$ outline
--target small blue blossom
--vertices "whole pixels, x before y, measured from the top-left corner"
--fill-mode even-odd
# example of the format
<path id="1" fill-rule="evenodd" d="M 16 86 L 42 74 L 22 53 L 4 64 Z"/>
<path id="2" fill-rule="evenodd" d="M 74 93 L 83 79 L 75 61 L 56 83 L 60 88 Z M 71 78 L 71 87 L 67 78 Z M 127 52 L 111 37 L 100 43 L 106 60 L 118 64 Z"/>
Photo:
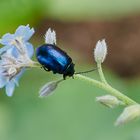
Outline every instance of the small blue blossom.
<path id="1" fill-rule="evenodd" d="M 25 26 L 21 25 L 16 29 L 15 34 L 12 34 L 8 33 L 4 35 L 3 36 L 0 40 L 0 43 L 5 46 L 1 48 L 0 51 L 0 88 L 1 88 L 5 87 L 7 96 L 12 96 L 16 85 L 17 86 L 18 86 L 18 82 L 20 78 L 24 72 L 27 67 L 29 67 L 35 63 L 30 59 L 33 55 L 34 51 L 32 44 L 28 42 L 28 41 L 34 33 L 34 28 L 30 29 L 29 25 Z"/>
<path id="2" fill-rule="evenodd" d="M 24 51 L 28 50 L 29 50 L 28 53 L 31 58 L 32 56 L 34 51 L 33 48 L 32 43 L 31 45 L 28 41 L 34 33 L 35 32 L 33 28 L 30 29 L 29 25 L 24 26 L 22 25 L 20 26 L 16 29 L 15 34 L 12 34 L 8 33 L 2 36 L 1 40 L 0 41 L 1 44 L 5 46 L 6 47 L 4 47 L 0 50 L 0 54 L 7 50 L 8 49 L 12 48 L 14 53 L 18 51 L 15 49 L 19 49 L 19 51 L 23 52 L 23 50 L 20 49 L 23 49 L 23 48 L 18 48 L 20 47 L 17 43 L 17 42 L 21 44 L 24 44 L 24 48 L 25 46 Z"/>

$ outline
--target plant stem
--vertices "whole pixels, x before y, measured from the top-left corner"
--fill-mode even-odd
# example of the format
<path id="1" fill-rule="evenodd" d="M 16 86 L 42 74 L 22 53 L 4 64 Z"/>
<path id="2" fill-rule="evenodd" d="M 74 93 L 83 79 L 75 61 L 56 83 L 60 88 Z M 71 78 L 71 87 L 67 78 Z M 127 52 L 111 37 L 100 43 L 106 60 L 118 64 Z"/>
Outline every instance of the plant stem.
<path id="1" fill-rule="evenodd" d="M 21 65 L 22 67 L 33 68 L 41 68 L 41 66 L 38 62 L 34 61 L 29 61 L 31 62 Z"/>
<path id="2" fill-rule="evenodd" d="M 101 63 L 97 63 L 98 72 L 102 82 L 105 84 L 108 84 L 104 76 L 102 69 Z"/>
<path id="3" fill-rule="evenodd" d="M 103 89 L 119 99 L 125 103 L 125 105 L 130 105 L 137 104 L 137 102 L 136 102 L 130 98 L 123 94 L 119 91 L 115 89 L 109 85 L 98 81 L 87 77 L 79 74 L 77 74 L 76 76 L 75 74 L 75 79 L 78 79 L 88 82 L 97 87 Z"/>

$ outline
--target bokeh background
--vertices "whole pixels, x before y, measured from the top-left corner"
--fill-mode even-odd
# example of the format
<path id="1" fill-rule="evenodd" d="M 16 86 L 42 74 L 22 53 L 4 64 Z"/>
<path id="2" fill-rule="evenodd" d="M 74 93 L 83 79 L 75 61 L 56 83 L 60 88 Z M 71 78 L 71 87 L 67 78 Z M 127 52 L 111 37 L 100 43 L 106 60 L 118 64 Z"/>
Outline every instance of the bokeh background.
<path id="1" fill-rule="evenodd" d="M 37 30 L 31 41 L 34 45 L 36 47 L 43 43 L 44 43 L 44 34 L 49 27 L 55 29 L 57 33 L 57 44 L 66 51 L 73 59 L 76 71 L 81 71 L 89 69 L 96 66 L 95 65 L 92 52 L 97 40 L 105 38 L 108 45 L 108 55 L 104 65 L 104 69 L 105 75 L 109 83 L 129 96 L 139 102 L 140 102 L 140 34 L 140 0 L 116 0 L 61 0 L 0 0 L 0 36 L 8 32 L 13 33 L 18 26 L 29 24 Z M 140 121 L 135 121 L 124 126 L 119 127 L 115 127 L 114 123 L 116 119 L 121 112 L 123 108 L 119 107 L 114 109 L 109 109 L 95 102 L 95 97 L 109 93 L 107 93 L 84 82 L 72 79 L 67 80 L 59 85 L 58 89 L 54 93 L 54 95 L 44 99 L 38 98 L 38 91 L 41 86 L 47 82 L 62 77 L 59 75 L 54 75 L 40 69 L 32 69 L 27 71 L 21 79 L 20 84 L 11 98 L 6 96 L 4 89 L 0 91 L 0 140 L 51 140 L 113 140 L 140 140 Z M 86 75 L 93 78 L 98 79 L 97 71 Z"/>

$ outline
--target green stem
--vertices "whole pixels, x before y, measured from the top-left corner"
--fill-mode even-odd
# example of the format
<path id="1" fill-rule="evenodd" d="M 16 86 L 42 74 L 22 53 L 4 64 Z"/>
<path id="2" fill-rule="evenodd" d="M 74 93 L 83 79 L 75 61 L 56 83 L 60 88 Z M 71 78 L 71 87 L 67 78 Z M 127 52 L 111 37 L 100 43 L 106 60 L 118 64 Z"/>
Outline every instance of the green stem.
<path id="1" fill-rule="evenodd" d="M 41 68 L 41 66 L 38 62 L 34 61 L 29 61 L 31 62 L 21 65 L 21 67 L 32 68 Z"/>
<path id="2" fill-rule="evenodd" d="M 34 61 L 32 62 L 34 63 L 30 63 L 32 64 L 28 66 L 33 67 L 40 68 L 41 66 L 38 62 Z"/>
<path id="3" fill-rule="evenodd" d="M 102 82 L 105 84 L 108 84 L 104 76 L 102 69 L 101 63 L 97 63 L 98 72 Z"/>
<path id="4" fill-rule="evenodd" d="M 75 75 L 75 78 L 78 79 L 88 82 L 97 87 L 103 89 L 119 99 L 125 103 L 125 105 L 130 105 L 137 104 L 137 102 L 136 102 L 130 98 L 123 94 L 119 91 L 115 89 L 109 85 L 98 81 L 87 77 L 79 74 Z"/>

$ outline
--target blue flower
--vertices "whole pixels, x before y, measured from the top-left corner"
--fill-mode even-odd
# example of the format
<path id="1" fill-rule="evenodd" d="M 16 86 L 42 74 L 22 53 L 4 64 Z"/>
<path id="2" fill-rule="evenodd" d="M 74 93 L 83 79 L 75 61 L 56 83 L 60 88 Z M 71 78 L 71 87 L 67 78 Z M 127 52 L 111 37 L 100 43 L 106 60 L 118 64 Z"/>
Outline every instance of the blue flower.
<path id="1" fill-rule="evenodd" d="M 20 43 L 24 44 L 25 48 L 25 50 L 28 50 L 28 53 L 31 58 L 32 56 L 34 51 L 33 48 L 32 43 L 31 45 L 28 41 L 34 33 L 35 32 L 33 28 L 30 29 L 29 25 L 24 26 L 22 25 L 20 26 L 16 29 L 15 34 L 12 34 L 8 33 L 2 36 L 1 40 L 0 41 L 1 44 L 5 46 L 5 48 L 4 46 L 1 50 L 0 48 L 0 54 L 9 49 L 12 49 L 13 51 L 13 52 L 17 52 L 16 47 L 17 47 L 16 45 L 16 41 L 20 42 Z M 14 50 L 13 49 L 14 47 Z"/>
<path id="2" fill-rule="evenodd" d="M 28 42 L 28 41 L 34 33 L 34 28 L 30 29 L 29 25 L 25 26 L 21 25 L 16 29 L 15 34 L 12 34 L 8 33 L 4 35 L 3 36 L 0 40 L 0 43 L 5 46 L 1 48 L 0 51 L 0 88 L 1 88 L 5 87 L 6 91 L 6 93 L 8 96 L 12 96 L 14 91 L 15 87 L 18 86 L 18 82 L 23 73 L 24 73 L 25 69 L 34 63 L 30 58 L 33 56 L 34 50 L 32 44 Z"/>

